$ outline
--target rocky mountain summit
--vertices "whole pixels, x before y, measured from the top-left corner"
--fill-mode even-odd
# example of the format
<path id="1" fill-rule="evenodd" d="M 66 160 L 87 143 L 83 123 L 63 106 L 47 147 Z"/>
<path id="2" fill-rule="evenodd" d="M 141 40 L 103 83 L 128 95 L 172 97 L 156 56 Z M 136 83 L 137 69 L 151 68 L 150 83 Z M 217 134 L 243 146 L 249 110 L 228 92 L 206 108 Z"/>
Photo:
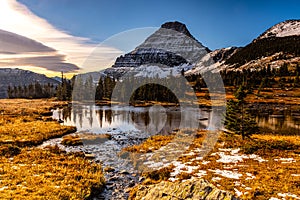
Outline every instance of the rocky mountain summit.
<path id="1" fill-rule="evenodd" d="M 140 45 L 130 52 L 117 58 L 112 68 L 108 68 L 103 72 L 109 75 L 118 77 L 129 71 L 132 73 L 141 74 L 140 72 L 145 70 L 145 66 L 158 66 L 164 70 L 171 71 L 178 74 L 183 69 L 188 70 L 192 64 L 197 62 L 211 51 L 208 48 L 204 46 L 193 37 L 185 25 L 176 21 L 174 22 L 168 22 L 163 24 L 156 32 L 151 35 Z"/>

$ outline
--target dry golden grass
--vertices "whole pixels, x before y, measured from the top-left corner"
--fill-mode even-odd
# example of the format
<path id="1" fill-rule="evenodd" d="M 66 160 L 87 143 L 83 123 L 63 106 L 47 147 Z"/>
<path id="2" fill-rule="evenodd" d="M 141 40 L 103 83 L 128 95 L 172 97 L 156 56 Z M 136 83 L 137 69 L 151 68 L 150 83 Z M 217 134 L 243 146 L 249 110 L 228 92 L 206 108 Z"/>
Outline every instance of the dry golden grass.
<path id="1" fill-rule="evenodd" d="M 51 110 L 52 108 L 61 107 L 68 104 L 66 103 L 68 102 L 58 101 L 54 101 L 50 99 L 36 99 L 32 100 L 24 99 L 0 99 L 0 114 L 3 116 L 17 117 L 24 116 L 46 115 L 51 115 Z"/>
<path id="2" fill-rule="evenodd" d="M 288 135 L 279 135 L 263 134 L 256 134 L 252 136 L 252 138 L 257 139 L 268 141 L 283 141 L 291 143 L 295 145 L 299 145 L 300 147 L 300 136 Z"/>
<path id="3" fill-rule="evenodd" d="M 225 164 L 217 161 L 220 157 L 209 154 L 204 160 L 210 162 L 205 165 L 201 165 L 201 170 L 207 170 L 207 175 L 203 176 L 206 180 L 211 180 L 215 177 L 219 177 L 222 178 L 214 183 L 220 188 L 234 193 L 236 188 L 239 192 L 243 192 L 242 199 L 268 199 L 272 197 L 277 197 L 277 193 L 286 193 L 290 192 L 299 196 L 300 178 L 299 176 L 293 176 L 296 174 L 300 175 L 300 159 L 298 151 L 299 149 L 299 142 L 300 136 L 269 136 L 254 135 L 253 140 L 243 140 L 238 136 L 230 136 L 222 135 L 213 152 L 218 152 L 218 147 L 227 148 L 241 148 L 242 152 L 259 154 L 267 162 L 261 162 L 251 159 L 244 159 L 243 162 Z M 210 169 L 232 170 L 244 175 L 238 179 L 227 178 L 222 176 L 217 176 Z M 281 158 L 291 158 L 295 160 L 291 163 L 285 163 L 277 160 Z M 245 176 L 246 172 L 252 174 L 256 178 L 250 179 Z"/>
<path id="4" fill-rule="evenodd" d="M 0 157 L 0 199 L 84 199 L 89 197 L 97 192 L 101 192 L 104 184 L 104 179 L 100 165 L 91 163 L 91 162 L 81 157 L 71 154 L 67 155 L 57 150 L 45 150 L 24 148 L 21 153 L 12 159 L 4 157 Z"/>
<path id="5" fill-rule="evenodd" d="M 44 141 L 48 139 L 61 136 L 70 133 L 77 131 L 75 127 L 65 126 L 60 125 L 59 123 L 54 121 L 50 122 L 38 121 L 24 122 L 16 119 L 13 123 L 6 123 L 0 127 L 0 144 L 15 144 L 19 146 L 35 145 L 40 144 Z"/>
<path id="6" fill-rule="evenodd" d="M 137 153 L 148 153 L 158 149 L 166 145 L 174 139 L 174 135 L 154 135 L 156 136 L 152 136 L 139 145 L 135 145 L 123 148 L 123 151 L 125 151 Z"/>
<path id="7" fill-rule="evenodd" d="M 51 109 L 55 107 L 60 106 L 66 105 L 66 102 L 55 102 L 48 100 L 43 100 L 7 99 L 3 100 L 3 98 L 0 102 L 0 116 L 1 114 L 0 123 L 0 144 L 14 144 L 20 146 L 37 145 L 48 139 L 65 135 L 76 131 L 76 127 L 67 126 L 63 126 L 56 122 L 49 119 L 49 114 L 51 117 Z"/>
<path id="8" fill-rule="evenodd" d="M 92 196 L 96 193 L 102 190 L 104 183 L 104 178 L 100 164 L 94 164 L 87 160 L 80 154 L 66 154 L 60 151 L 57 147 L 46 150 L 25 147 L 39 144 L 48 139 L 55 137 L 60 137 L 66 134 L 77 131 L 75 127 L 65 126 L 60 125 L 58 122 L 51 120 L 51 108 L 66 105 L 66 102 L 53 102 L 50 100 L 32 100 L 15 99 L 11 100 L 0 100 L 0 195 L 0 199 L 84 199 Z"/>

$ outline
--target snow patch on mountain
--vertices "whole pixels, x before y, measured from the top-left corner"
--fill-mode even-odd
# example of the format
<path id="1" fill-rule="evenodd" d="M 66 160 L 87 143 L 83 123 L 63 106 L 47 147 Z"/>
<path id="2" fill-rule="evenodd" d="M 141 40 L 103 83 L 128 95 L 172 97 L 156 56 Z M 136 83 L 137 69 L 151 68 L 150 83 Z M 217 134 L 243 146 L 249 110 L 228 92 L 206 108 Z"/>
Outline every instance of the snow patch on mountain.
<path id="1" fill-rule="evenodd" d="M 138 77 L 159 78 L 166 78 L 169 76 L 177 76 L 181 74 L 182 70 L 186 71 L 192 69 L 192 65 L 187 64 L 183 64 L 183 65 L 172 67 L 162 67 L 155 65 L 150 65 L 152 66 L 147 65 L 143 65 L 134 69 L 133 72 L 133 73 L 137 73 L 133 76 Z"/>
<path id="2" fill-rule="evenodd" d="M 275 25 L 262 34 L 258 39 L 260 39 L 272 37 L 278 37 L 295 36 L 299 36 L 300 34 L 300 20 L 288 20 Z"/>

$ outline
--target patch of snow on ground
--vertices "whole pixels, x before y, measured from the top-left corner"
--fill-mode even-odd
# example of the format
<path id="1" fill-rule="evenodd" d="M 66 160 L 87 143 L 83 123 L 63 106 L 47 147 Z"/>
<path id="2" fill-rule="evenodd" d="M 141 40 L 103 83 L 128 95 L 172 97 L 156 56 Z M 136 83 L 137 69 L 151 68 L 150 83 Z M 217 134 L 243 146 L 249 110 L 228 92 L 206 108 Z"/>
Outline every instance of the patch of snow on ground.
<path id="1" fill-rule="evenodd" d="M 255 176 L 250 173 L 246 173 L 247 177 L 245 180 L 250 180 L 256 178 Z"/>
<path id="2" fill-rule="evenodd" d="M 240 192 L 238 189 L 234 188 L 234 190 L 237 196 L 239 196 L 243 195 L 243 192 Z"/>
<path id="3" fill-rule="evenodd" d="M 280 158 L 278 159 L 273 159 L 276 161 L 283 161 L 281 163 L 285 164 L 290 163 L 292 163 L 297 162 L 293 159 L 295 158 Z"/>
<path id="4" fill-rule="evenodd" d="M 291 197 L 296 199 L 300 199 L 300 197 L 297 196 L 297 195 L 290 193 L 278 193 L 277 195 L 281 197 Z"/>
<path id="5" fill-rule="evenodd" d="M 194 174 L 199 177 L 203 177 L 203 176 L 207 175 L 207 172 L 204 170 L 200 170 L 196 173 Z"/>
<path id="6" fill-rule="evenodd" d="M 143 163 L 145 164 L 144 165 L 148 166 L 147 167 L 156 169 L 159 168 L 164 167 L 164 163 L 162 162 L 148 161 Z"/>
<path id="7" fill-rule="evenodd" d="M 219 170 L 221 169 L 212 170 L 210 169 L 209 171 L 215 172 L 214 173 L 222 176 L 225 177 L 233 179 L 239 179 L 242 175 L 243 177 L 243 175 L 237 172 L 229 171 L 231 170 Z"/>
<path id="8" fill-rule="evenodd" d="M 197 169 L 200 167 L 196 166 L 191 166 L 187 165 L 184 163 L 178 161 L 174 161 L 170 163 L 173 164 L 175 166 L 173 170 L 174 170 L 174 171 L 170 173 L 170 175 L 173 181 L 174 177 L 175 177 L 182 172 L 188 173 L 192 173 Z"/>
<path id="9" fill-rule="evenodd" d="M 241 154 L 239 154 L 240 149 L 239 148 L 235 149 L 225 149 L 219 148 L 219 149 L 221 152 L 212 153 L 211 155 L 219 155 L 220 157 L 221 158 L 217 160 L 217 162 L 226 163 L 236 163 L 244 161 L 242 160 L 245 159 L 253 159 L 259 162 L 263 162 L 266 161 L 266 160 L 257 155 L 253 154 L 249 155 Z M 231 152 L 230 153 L 230 154 L 227 153 Z"/>
<path id="10" fill-rule="evenodd" d="M 300 177 L 300 174 L 291 174 L 291 176 L 298 177 Z"/>
<path id="11" fill-rule="evenodd" d="M 218 152 L 218 154 L 220 157 L 221 158 L 217 160 L 217 162 L 226 163 L 233 163 L 242 162 L 245 157 L 241 155 L 230 155 L 226 154 L 223 152 Z"/>
<path id="12" fill-rule="evenodd" d="M 222 180 L 222 178 L 220 177 L 214 177 L 213 176 L 212 181 L 216 182 L 220 180 Z"/>
<path id="13" fill-rule="evenodd" d="M 5 187 L 0 188 L 0 191 L 2 191 L 9 188 L 8 186 L 3 186 Z"/>
<path id="14" fill-rule="evenodd" d="M 210 161 L 204 161 L 200 164 L 206 165 L 210 163 Z"/>

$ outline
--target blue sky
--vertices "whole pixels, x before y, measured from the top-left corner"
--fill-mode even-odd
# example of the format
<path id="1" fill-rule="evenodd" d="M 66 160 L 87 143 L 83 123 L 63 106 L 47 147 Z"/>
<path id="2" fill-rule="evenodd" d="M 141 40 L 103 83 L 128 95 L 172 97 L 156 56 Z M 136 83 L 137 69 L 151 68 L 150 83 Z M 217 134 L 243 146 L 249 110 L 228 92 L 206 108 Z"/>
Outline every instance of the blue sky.
<path id="1" fill-rule="evenodd" d="M 94 42 L 100 42 L 117 33 L 135 28 L 150 27 L 159 27 L 163 22 L 177 20 L 186 24 L 190 31 L 198 40 L 211 49 L 220 48 L 230 46 L 243 46 L 250 42 L 265 30 L 271 26 L 286 19 L 300 19 L 300 1 L 296 0 L 293 1 L 289 0 L 282 1 L 274 0 L 254 0 L 250 1 L 232 0 L 223 1 L 217 0 L 201 1 L 203 0 L 178 1 L 150 0 L 152 1 L 140 0 L 132 0 L 128 1 L 116 0 L 105 1 L 101 0 L 29 0 L 19 0 L 19 2 L 27 6 L 32 12 L 45 19 L 58 28 L 66 31 L 76 36 L 89 38 Z"/>
<path id="2" fill-rule="evenodd" d="M 149 1 L 143 0 L 50 0 L 0 0 L 0 67 L 16 67 L 42 73 L 51 76 L 57 75 L 62 71 L 71 75 L 76 73 L 100 70 L 111 66 L 117 57 L 131 50 L 142 42 L 162 24 L 168 21 L 179 21 L 186 24 L 192 35 L 204 45 L 212 50 L 232 46 L 245 46 L 271 26 L 288 19 L 300 19 L 300 0 L 271 1 L 263 0 L 242 1 L 238 0 L 211 0 L 207 1 L 195 0 L 178 1 L 154 0 Z"/>

